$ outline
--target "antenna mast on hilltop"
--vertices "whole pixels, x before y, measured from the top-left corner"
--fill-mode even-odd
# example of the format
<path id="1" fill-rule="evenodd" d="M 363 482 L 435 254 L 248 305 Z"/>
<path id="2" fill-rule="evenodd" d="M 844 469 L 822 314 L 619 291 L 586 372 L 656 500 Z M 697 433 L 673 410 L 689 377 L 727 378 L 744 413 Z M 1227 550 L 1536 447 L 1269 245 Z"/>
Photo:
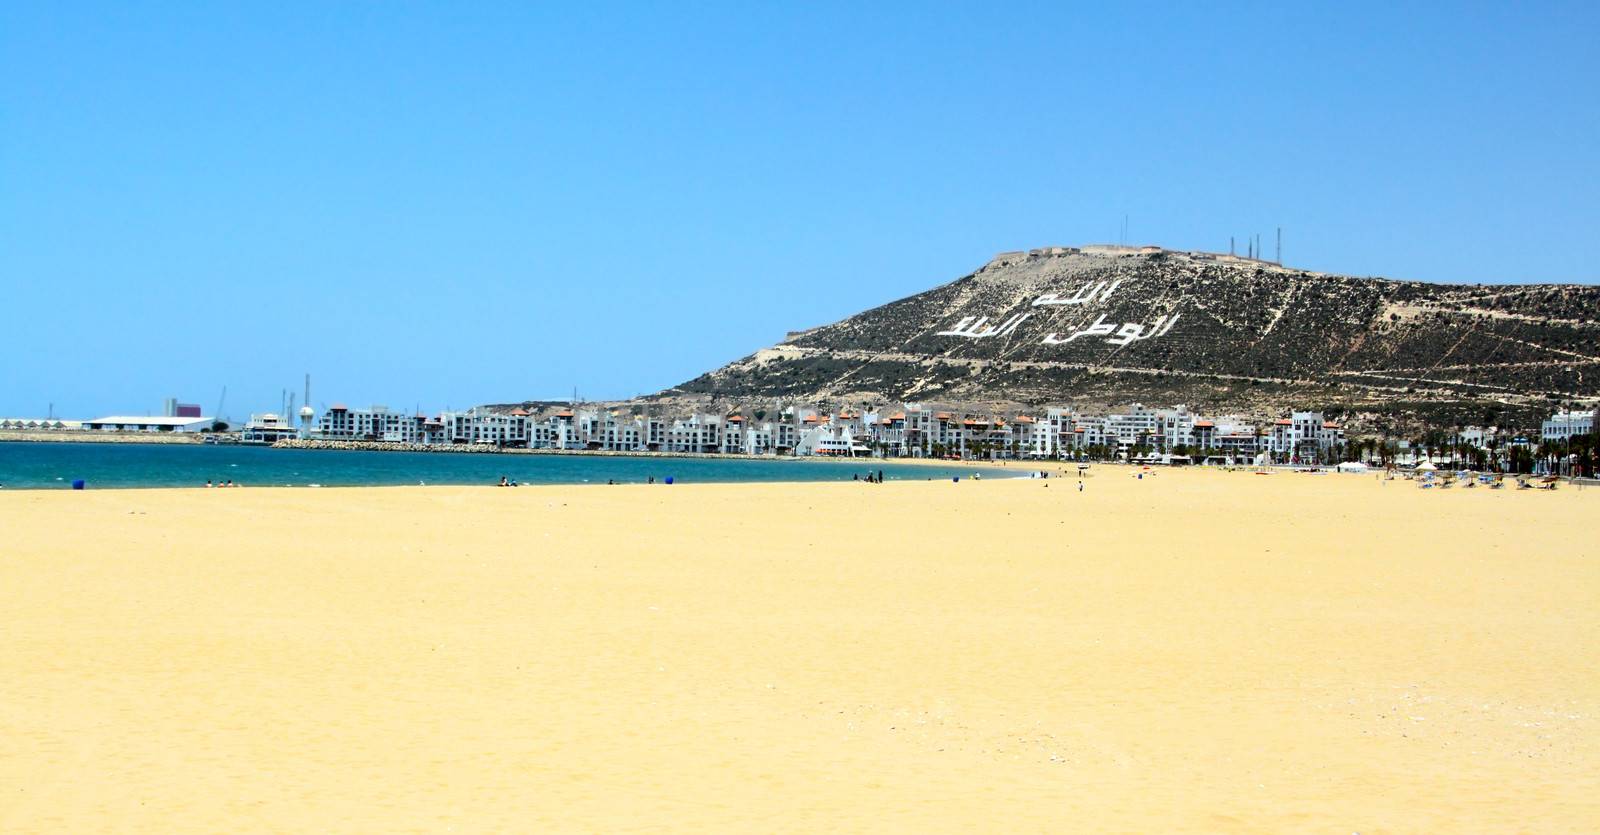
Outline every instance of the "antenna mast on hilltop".
<path id="1" fill-rule="evenodd" d="M 1275 258 L 1276 262 L 1279 266 L 1282 266 L 1282 228 L 1277 226 L 1276 237 L 1276 254 Z"/>

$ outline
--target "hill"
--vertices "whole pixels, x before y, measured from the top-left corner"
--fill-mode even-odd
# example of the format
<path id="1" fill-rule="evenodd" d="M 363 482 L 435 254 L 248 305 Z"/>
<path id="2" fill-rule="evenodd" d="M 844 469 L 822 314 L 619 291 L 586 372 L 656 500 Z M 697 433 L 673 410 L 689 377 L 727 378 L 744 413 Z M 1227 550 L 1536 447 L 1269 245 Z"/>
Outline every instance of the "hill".
<path id="1" fill-rule="evenodd" d="M 1389 417 L 1404 415 L 1431 421 L 1473 422 L 1506 410 L 1532 415 L 1558 403 L 1600 395 L 1600 287 L 1575 285 L 1446 285 L 1315 273 L 1233 256 L 1142 247 L 1053 247 L 999 255 L 977 271 L 933 289 L 803 333 L 661 393 L 658 398 L 724 401 L 793 398 L 840 402 L 911 400 L 1014 406 L 1066 403 L 1092 408 L 1135 402 L 1182 403 L 1213 413 L 1268 414 L 1293 406 Z"/>

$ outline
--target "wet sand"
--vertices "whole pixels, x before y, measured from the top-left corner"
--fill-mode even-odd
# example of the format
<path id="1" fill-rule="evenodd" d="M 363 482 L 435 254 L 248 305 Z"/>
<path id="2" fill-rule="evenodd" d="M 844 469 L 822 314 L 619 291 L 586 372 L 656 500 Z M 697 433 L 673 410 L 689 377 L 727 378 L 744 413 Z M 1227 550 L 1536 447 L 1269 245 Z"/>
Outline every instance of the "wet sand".
<path id="1" fill-rule="evenodd" d="M 1074 480 L 615 487 L 168 490 L 0 493 L 0 831 L 19 832 L 798 830 L 802 831 L 1591 832 L 1600 829 L 1600 491 L 1426 491 L 1365 476 L 1176 472 L 1136 481 L 1127 469 L 1099 467 L 1080 494 Z"/>

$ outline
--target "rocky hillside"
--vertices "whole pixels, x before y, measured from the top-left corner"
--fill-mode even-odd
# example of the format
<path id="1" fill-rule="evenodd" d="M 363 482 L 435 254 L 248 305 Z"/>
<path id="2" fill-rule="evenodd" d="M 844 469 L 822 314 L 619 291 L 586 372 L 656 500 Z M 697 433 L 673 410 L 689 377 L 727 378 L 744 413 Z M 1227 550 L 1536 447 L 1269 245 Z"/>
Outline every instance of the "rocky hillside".
<path id="1" fill-rule="evenodd" d="M 1594 398 L 1600 391 L 1600 287 L 1559 285 L 1445 285 L 1312 273 L 1232 256 L 1143 248 L 1054 248 L 1001 254 L 979 270 L 945 285 L 806 332 L 662 393 L 664 398 L 703 398 L 721 401 L 792 397 L 841 402 L 908 400 L 1026 406 L 1055 402 L 1102 408 L 1134 401 L 1186 404 L 1216 413 L 1271 413 L 1289 406 L 1318 406 L 1351 413 L 1411 413 L 1462 420 L 1496 409 L 1533 414 L 1556 402 Z"/>

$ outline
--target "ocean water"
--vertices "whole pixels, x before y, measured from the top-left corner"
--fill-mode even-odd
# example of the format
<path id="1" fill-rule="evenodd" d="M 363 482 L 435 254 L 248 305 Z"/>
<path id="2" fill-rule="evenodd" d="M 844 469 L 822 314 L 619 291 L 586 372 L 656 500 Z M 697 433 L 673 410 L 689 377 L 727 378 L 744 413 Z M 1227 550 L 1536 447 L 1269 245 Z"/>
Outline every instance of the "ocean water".
<path id="1" fill-rule="evenodd" d="M 230 480 L 243 486 L 363 486 L 431 484 L 494 485 L 504 476 L 522 484 L 641 483 L 653 476 L 658 483 L 671 476 L 676 483 L 842 481 L 882 469 L 887 480 L 945 479 L 973 474 L 971 466 L 918 466 L 864 459 L 848 461 L 713 459 L 622 456 L 427 453 L 277 449 L 228 445 L 184 445 L 0 442 L 0 485 L 5 489 L 69 488 L 73 480 L 83 479 L 88 489 L 203 486 L 208 479 L 215 482 Z"/>

